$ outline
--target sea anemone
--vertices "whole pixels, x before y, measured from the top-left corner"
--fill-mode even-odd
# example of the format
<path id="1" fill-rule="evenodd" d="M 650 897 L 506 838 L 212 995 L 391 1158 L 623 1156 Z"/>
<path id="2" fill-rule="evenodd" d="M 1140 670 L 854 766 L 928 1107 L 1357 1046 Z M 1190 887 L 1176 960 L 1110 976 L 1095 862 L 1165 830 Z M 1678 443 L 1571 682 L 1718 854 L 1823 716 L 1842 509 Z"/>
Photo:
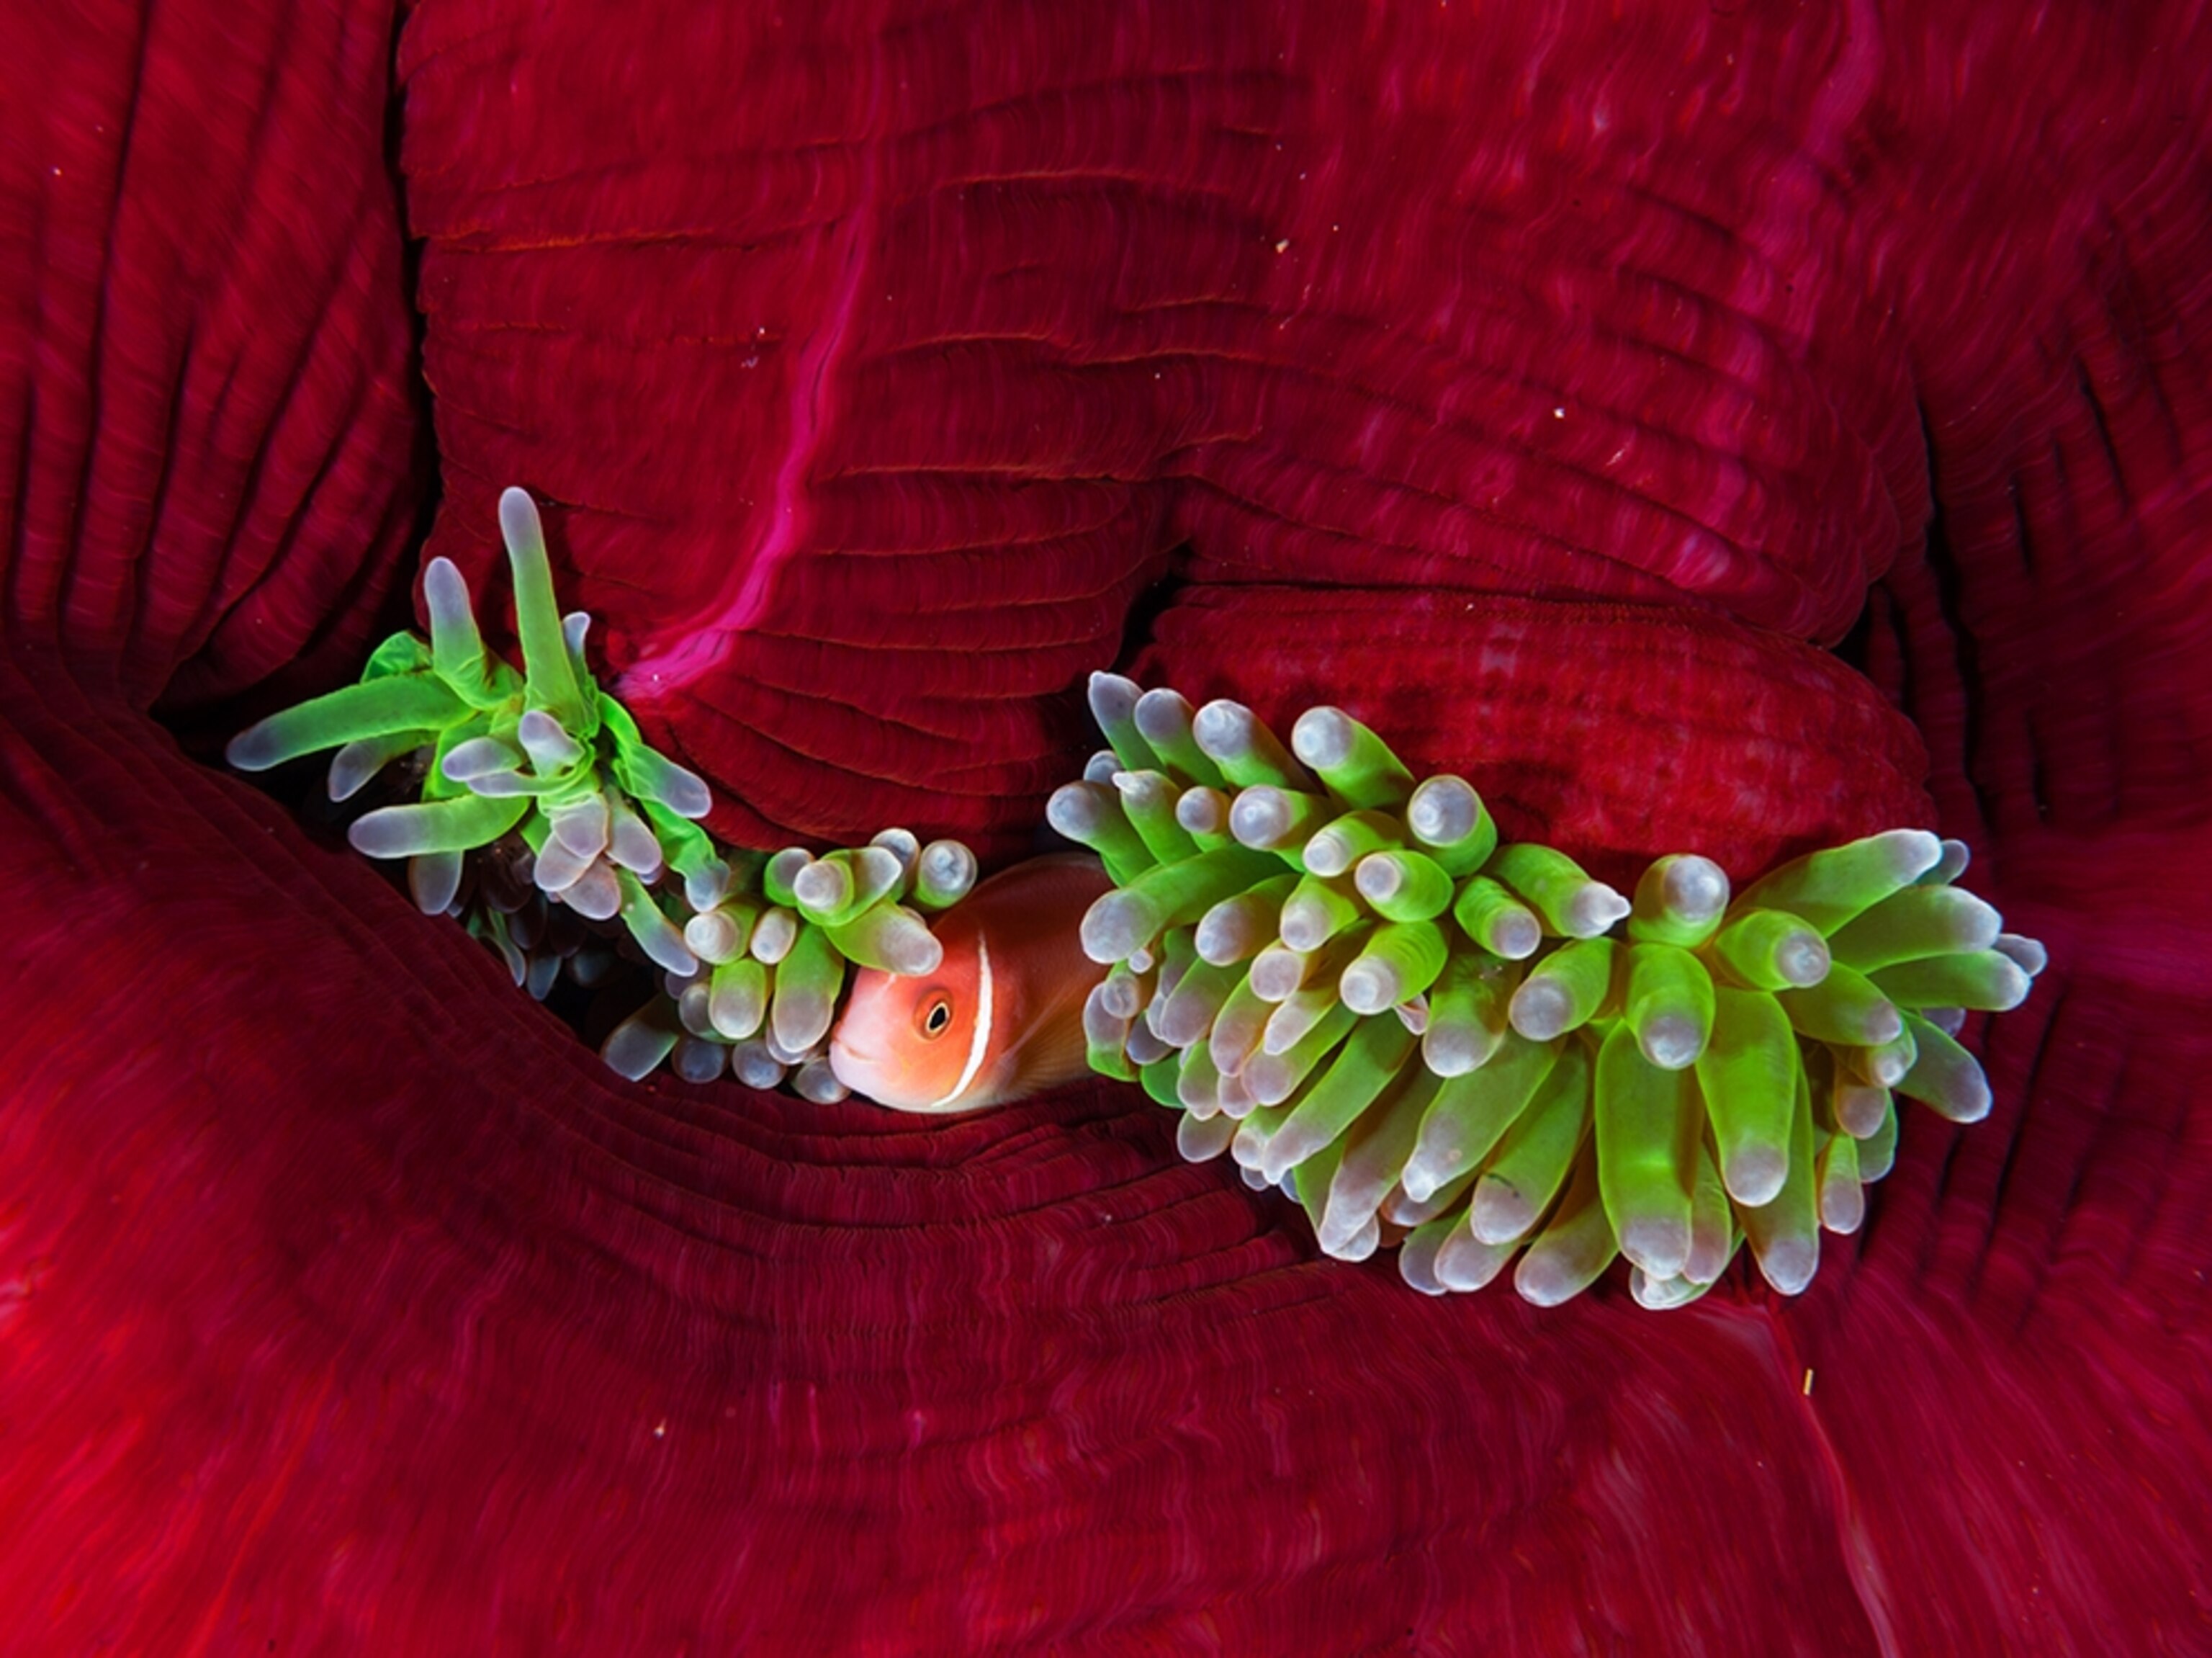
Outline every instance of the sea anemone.
<path id="1" fill-rule="evenodd" d="M 1335 706 L 1307 709 L 1285 746 L 1247 708 L 1093 674 L 1089 704 L 1111 747 L 1047 803 L 1052 827 L 1097 853 L 1117 884 L 1082 919 L 1084 951 L 1108 972 L 1082 1007 L 1091 1065 L 1186 1112 L 1177 1146 L 1193 1161 L 1230 1149 L 1254 1186 L 1279 1186 L 1304 1205 L 1327 1254 L 1364 1260 L 1389 1232 L 1406 1281 L 1429 1293 L 1481 1289 L 1518 1258 L 1515 1286 L 1540 1306 L 1569 1299 L 1626 1254 L 1636 1300 L 1654 1309 L 1688 1304 L 1714 1285 L 1747 1236 L 1767 1282 L 1796 1295 L 1813 1278 L 1820 1228 L 1851 1233 L 1897 1146 L 1894 1090 L 1964 1124 L 1988 1113 L 1987 1081 L 1954 1037 L 1966 1012 L 2017 1007 L 2045 954 L 1953 881 L 1967 866 L 1966 845 L 1908 829 L 1803 856 L 1762 876 L 1731 903 L 1727 872 L 1699 853 L 1657 858 L 1626 899 L 1553 847 L 1506 841 L 1473 785 L 1450 772 L 1419 779 L 1377 735 Z M 486 648 L 459 570 L 441 558 L 424 571 L 429 637 L 398 633 L 374 651 L 361 682 L 264 719 L 228 745 L 230 764 L 253 771 L 332 748 L 327 793 L 343 802 L 390 765 L 405 763 L 422 797 L 357 817 L 347 838 L 370 856 L 405 859 L 416 905 L 460 917 L 540 1002 L 562 976 L 588 990 L 610 974 L 587 926 L 659 971 L 660 987 L 605 1037 L 601 1057 L 633 1082 L 666 1062 L 685 1082 L 792 1087 L 816 1104 L 846 1097 L 827 1046 L 852 965 L 909 976 L 932 973 L 944 954 L 921 915 L 964 898 L 977 871 L 969 848 L 890 829 L 860 850 L 728 852 L 696 826 L 713 805 L 705 783 L 644 742 L 629 710 L 598 686 L 584 655 L 590 618 L 557 613 L 541 521 L 526 491 L 509 488 L 499 512 L 514 576 L 520 674 Z"/>
<path id="2" fill-rule="evenodd" d="M 514 575 L 520 674 L 485 647 L 462 575 L 448 559 L 431 559 L 423 574 L 428 638 L 403 631 L 376 649 L 360 682 L 264 718 L 228 743 L 229 764 L 252 772 L 331 748 L 327 794 L 348 801 L 388 766 L 404 765 L 420 798 L 368 811 L 348 827 L 349 844 L 372 857 L 407 860 L 410 890 L 424 913 L 452 913 L 501 954 L 518 984 L 544 1002 L 562 976 L 588 990 L 609 978 L 613 942 L 659 971 L 659 989 L 606 1035 L 600 1053 L 617 1073 L 636 1081 L 666 1061 L 686 1082 L 712 1082 L 728 1067 L 749 1087 L 775 1088 L 790 1074 L 796 1093 L 823 1104 L 845 1096 L 828 1063 L 827 1038 L 852 965 L 908 974 L 932 972 L 942 954 L 921 913 L 957 903 L 975 882 L 976 861 L 964 844 L 887 829 L 866 845 L 817 857 L 799 846 L 770 856 L 721 849 L 696 824 L 713 806 L 707 783 L 646 743 L 627 709 L 598 686 L 584 656 L 589 616 L 557 613 L 540 518 L 526 491 L 510 487 L 500 499 L 500 521 Z"/>
<path id="3" fill-rule="evenodd" d="M 2212 1641 L 2203 1507 L 2212 1004 L 2205 986 L 2206 459 L 2212 434 L 2211 11 L 2192 0 L 2126 9 L 1219 5 L 635 8 L 495 0 L 161 0 L 0 13 L 0 1648 L 32 1652 L 855 1651 L 2194 1652 Z M 1654 856 L 1693 847 L 1735 876 L 1903 823 L 1972 843 L 1968 883 L 2052 953 L 2026 1006 L 1961 1030 L 1996 1098 L 1979 1126 L 1904 1112 L 1895 1168 L 1801 1297 L 1743 1271 L 1667 1319 L 1603 1285 L 1563 1305 L 1407 1293 L 1388 1259 L 1329 1260 L 1284 1199 L 1175 1155 L 1176 1117 L 1117 1083 L 936 1124 L 717 1083 L 624 1082 L 470 937 L 218 763 L 222 740 L 271 709 L 342 685 L 410 611 L 424 559 L 453 558 L 489 632 L 502 611 L 494 501 L 518 479 L 546 506 L 554 564 L 644 739 L 714 789 L 707 828 L 732 846 L 854 846 L 894 822 L 1012 861 L 1088 749 L 1079 685 L 1094 667 L 1250 707 L 1283 732 L 1310 704 L 1348 707 L 1420 771 L 1465 771 L 1508 839 L 1553 844 L 1626 895 Z"/>
<path id="4" fill-rule="evenodd" d="M 1118 884 L 1083 920 L 1085 950 L 1111 970 L 1085 1009 L 1094 1069 L 1140 1080 L 1153 1100 L 1184 1112 L 1177 1146 L 1193 1161 L 1230 1150 L 1253 1185 L 1281 1186 L 1305 1207 L 1325 1253 L 1358 1261 L 1391 1238 L 1406 1281 L 1429 1293 L 1481 1289 L 1516 1260 L 1515 1286 L 1537 1305 L 1555 1305 L 1589 1286 L 1620 1253 L 1644 1307 L 1686 1305 L 1715 1284 L 1746 1238 L 1768 1283 L 1794 1295 L 1813 1279 L 1820 1229 L 1854 1233 L 1864 1216 L 1862 1188 L 1890 1169 L 1899 1133 L 1894 1092 L 1962 1124 L 1988 1114 L 1991 1094 L 1978 1063 L 1954 1039 L 1966 1012 L 2017 1007 L 2046 955 L 1954 881 L 1968 863 L 1964 844 L 1904 829 L 1804 856 L 1761 876 L 1732 900 L 1726 871 L 1697 852 L 1656 858 L 1626 899 L 1553 847 L 1504 841 L 1474 787 L 1449 772 L 1419 779 L 1376 734 L 1335 706 L 1309 708 L 1285 745 L 1243 705 L 1224 698 L 1195 710 L 1178 693 L 1097 674 L 1089 700 L 1111 748 L 1050 801 L 1054 826 L 1097 851 Z"/>

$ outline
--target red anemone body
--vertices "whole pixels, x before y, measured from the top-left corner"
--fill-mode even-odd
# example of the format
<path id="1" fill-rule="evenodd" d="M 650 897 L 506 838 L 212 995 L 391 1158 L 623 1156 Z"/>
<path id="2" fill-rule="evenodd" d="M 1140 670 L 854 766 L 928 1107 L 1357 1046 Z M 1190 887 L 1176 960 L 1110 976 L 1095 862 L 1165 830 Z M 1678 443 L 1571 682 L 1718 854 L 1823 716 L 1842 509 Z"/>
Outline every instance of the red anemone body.
<path id="1" fill-rule="evenodd" d="M 17 8 L 0 28 L 0 1644 L 16 1651 L 1079 1650 L 2203 1651 L 2208 1118 L 2207 803 L 2212 17 L 2185 3 L 2114 15 L 1966 4 L 1823 13 L 1238 6 L 534 9 L 506 0 Z M 1864 1229 L 1791 1304 L 1741 1282 L 1683 1313 L 1645 1314 L 1615 1289 L 1540 1313 L 1498 1291 L 1441 1304 L 1317 1255 L 1294 1210 L 1174 1156 L 1166 1113 L 1109 1084 L 949 1124 L 610 1075 L 468 940 L 180 747 L 346 676 L 403 598 L 421 536 L 485 581 L 500 486 L 544 501 L 559 582 L 648 733 L 714 779 L 734 838 L 958 832 L 1003 862 L 1087 747 L 1073 686 L 1108 661 L 1280 718 L 1322 692 L 1495 795 L 1509 826 L 1605 861 L 1703 849 L 1741 872 L 1812 843 L 1920 818 L 1975 844 L 1977 881 L 2053 958 L 2030 1005 L 1978 1033 L 2000 1105 L 1971 1131 L 1916 1119 Z"/>

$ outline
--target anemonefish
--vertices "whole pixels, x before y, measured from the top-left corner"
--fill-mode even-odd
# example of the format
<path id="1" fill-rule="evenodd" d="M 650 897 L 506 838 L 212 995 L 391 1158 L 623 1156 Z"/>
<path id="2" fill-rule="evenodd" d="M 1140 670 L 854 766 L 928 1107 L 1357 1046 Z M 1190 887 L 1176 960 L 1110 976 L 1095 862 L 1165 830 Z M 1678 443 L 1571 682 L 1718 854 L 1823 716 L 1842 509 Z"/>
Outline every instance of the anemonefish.
<path id="1" fill-rule="evenodd" d="M 1018 865 L 987 881 L 938 920 L 933 930 L 943 946 L 943 961 L 934 973 L 902 977 L 872 969 L 859 972 L 830 1042 L 830 1063 L 836 1078 L 859 1094 L 893 1109 L 928 1113 L 963 1112 L 1028 1096 L 1088 1073 L 1082 1014 L 1085 1001 L 1107 970 L 1087 958 L 1079 940 L 1081 917 L 1111 884 L 1097 860 L 1083 855 L 1054 855 Z"/>

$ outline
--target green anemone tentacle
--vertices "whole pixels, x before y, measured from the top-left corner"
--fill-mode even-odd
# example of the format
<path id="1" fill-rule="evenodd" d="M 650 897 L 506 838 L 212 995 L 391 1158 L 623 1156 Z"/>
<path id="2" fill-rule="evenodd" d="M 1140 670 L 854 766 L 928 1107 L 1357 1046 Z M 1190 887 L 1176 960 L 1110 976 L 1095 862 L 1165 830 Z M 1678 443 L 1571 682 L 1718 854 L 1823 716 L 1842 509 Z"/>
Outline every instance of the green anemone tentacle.
<path id="1" fill-rule="evenodd" d="M 1625 1254 L 1636 1300 L 1650 1309 L 1689 1305 L 1718 1280 L 1745 1243 L 1770 1285 L 1796 1294 L 1816 1268 L 1820 1233 L 1860 1224 L 1863 1192 L 1893 1161 L 1900 1097 L 1963 1123 L 1988 1112 L 1990 1091 L 1972 1056 L 1952 1036 L 1965 1008 L 2001 1011 L 2021 1002 L 2044 960 L 2039 946 L 2003 935 L 1995 910 L 1950 885 L 1966 868 L 1965 848 L 1920 830 L 1895 830 L 1792 860 L 1735 891 L 1717 864 L 1689 850 L 1656 859 L 1626 899 L 1559 848 L 1502 842 L 1479 793 L 1451 773 L 1419 780 L 1376 732 L 1339 708 L 1309 710 L 1285 745 L 1243 704 L 1215 702 L 1186 716 L 1184 699 L 1102 674 L 1091 697 L 1121 765 L 1147 772 L 1152 797 L 1214 783 L 1187 764 L 1194 748 L 1234 795 L 1227 821 L 1241 861 L 1152 835 L 1137 856 L 1107 859 L 1116 886 L 1085 918 L 1085 947 L 1115 966 L 1085 1032 L 1095 1070 L 1132 1077 L 1194 1121 L 1238 1120 L 1239 1131 L 1178 1133 L 1187 1155 L 1231 1150 L 1248 1173 L 1296 1193 L 1327 1253 L 1353 1260 L 1396 1240 L 1405 1278 L 1429 1294 L 1477 1288 L 1505 1274 L 1527 1298 L 1547 1306 L 1585 1289 Z M 1104 850 L 1103 815 L 1070 798 L 1054 822 Z M 1207 976 L 1139 973 L 1129 962 L 1187 960 L 1194 929 Z"/>
<path id="2" fill-rule="evenodd" d="M 1817 1267 L 1820 1231 L 1852 1231 L 1893 1157 L 1904 1099 L 1966 1124 L 1990 1111 L 1989 1082 L 1956 1034 L 1968 1009 L 2002 1012 L 2028 996 L 2045 954 L 1956 881 L 1966 849 L 1922 830 L 1895 830 L 1792 860 L 1738 889 L 1694 851 L 1656 859 L 1626 899 L 1558 848 L 1503 841 L 1478 792 L 1456 774 L 1418 778 L 1377 733 L 1340 708 L 1309 710 L 1286 744 L 1242 704 L 1205 704 L 1100 674 L 1089 692 L 1111 751 L 1051 799 L 1048 822 L 1099 854 L 1115 886 L 1084 920 L 1083 948 L 1109 969 L 1082 1014 L 1090 1064 L 1185 1115 L 1176 1143 L 1188 1156 L 1235 1155 L 1249 1180 L 1295 1192 L 1326 1253 L 1352 1260 L 1398 1243 L 1401 1275 L 1427 1294 L 1476 1289 L 1506 1275 L 1526 1299 L 1547 1306 L 1588 1289 L 1624 1253 L 1640 1306 L 1686 1306 L 1720 1279 L 1744 1245 L 1775 1289 L 1800 1291 Z M 233 741 L 233 763 L 256 771 L 330 748 L 334 800 L 398 763 L 416 798 L 379 802 L 349 832 L 373 856 L 405 860 L 423 907 L 453 911 L 532 994 L 611 995 L 624 954 L 645 979 L 600 1050 L 617 1072 L 789 1086 L 811 1100 L 840 1098 L 823 1044 L 854 964 L 898 972 L 933 972 L 941 952 L 923 915 L 960 902 L 977 874 L 966 847 L 893 831 L 830 855 L 727 848 L 703 824 L 714 804 L 705 781 L 647 742 L 631 713 L 596 684 L 582 652 L 589 619 L 558 613 L 542 523 L 526 494 L 507 491 L 499 513 L 514 577 L 520 668 L 486 648 L 459 570 L 435 559 L 423 577 L 430 637 L 398 633 L 372 652 L 360 682 L 267 718 Z"/>
<path id="3" fill-rule="evenodd" d="M 423 672 L 384 674 L 326 694 L 267 717 L 232 740 L 226 754 L 231 764 L 242 771 L 262 771 L 300 757 L 356 741 L 417 731 L 441 731 L 466 716 L 467 706 L 441 678 Z"/>
<path id="4" fill-rule="evenodd" d="M 558 613 L 543 526 L 527 494 L 509 489 L 499 503 L 514 583 L 520 670 L 486 648 L 464 579 L 450 560 L 433 559 L 423 574 L 428 635 L 396 633 L 372 652 L 361 681 L 268 717 L 233 741 L 228 757 L 240 769 L 258 771 L 332 748 L 331 798 L 349 799 L 388 765 L 419 755 L 415 800 L 376 807 L 350 825 L 349 839 L 371 856 L 410 860 L 410 885 L 426 910 L 457 905 L 464 926 L 499 955 L 516 983 L 543 1000 L 564 983 L 598 995 L 620 994 L 608 975 L 626 954 L 647 984 L 600 1049 L 610 1067 L 635 1079 L 666 1063 L 689 1081 L 708 1082 L 731 1070 L 756 1087 L 785 1079 L 812 1100 L 842 1095 L 824 1062 L 824 1036 L 854 964 L 904 972 L 933 971 L 942 951 L 906 898 L 935 909 L 957 902 L 975 883 L 975 859 L 964 845 L 888 831 L 868 847 L 832 853 L 828 865 L 798 847 L 775 856 L 722 846 L 702 824 L 714 802 L 704 781 L 649 744 L 631 713 L 597 685 L 581 653 L 589 618 Z M 838 895 L 828 908 L 794 909 L 792 879 Z"/>

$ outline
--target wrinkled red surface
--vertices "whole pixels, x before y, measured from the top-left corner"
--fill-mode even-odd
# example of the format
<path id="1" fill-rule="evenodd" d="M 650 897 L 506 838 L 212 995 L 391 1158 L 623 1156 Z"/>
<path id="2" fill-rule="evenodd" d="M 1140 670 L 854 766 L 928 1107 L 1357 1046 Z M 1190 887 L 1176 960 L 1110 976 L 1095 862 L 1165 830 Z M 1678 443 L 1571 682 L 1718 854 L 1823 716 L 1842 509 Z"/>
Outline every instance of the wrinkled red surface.
<path id="1" fill-rule="evenodd" d="M 1243 587 L 1193 588 L 1159 617 L 1133 670 L 1141 682 L 1173 685 L 1195 700 L 1231 694 L 1247 702 L 1282 734 L 1307 707 L 1343 702 L 1382 732 L 1418 775 L 1456 771 L 1475 783 L 1506 836 L 1569 846 L 1588 869 L 1626 889 L 1664 849 L 1695 849 L 1719 860 L 1740 882 L 1800 852 L 1926 820 L 1926 754 L 1913 728 L 1860 676 L 1825 651 L 1693 610 L 1430 591 Z"/>
<path id="2" fill-rule="evenodd" d="M 195 7 L 97 4 L 12 8 L 5 21 L 0 224 L 0 448 L 9 457 L 0 493 L 9 540 L 3 601 L 9 643 L 57 644 L 73 668 L 142 707 L 159 696 L 184 713 L 276 676 L 264 701 L 289 701 L 356 671 L 379 602 L 396 579 L 422 489 L 395 183 L 380 161 L 391 20 L 377 8 L 225 7 L 218 34 Z"/>
<path id="3" fill-rule="evenodd" d="M 1643 1314 L 1615 1287 L 1549 1313 L 1497 1293 L 1441 1304 L 1315 1255 L 1297 1215 L 1173 1154 L 1166 1115 L 1103 1085 L 951 1125 L 666 1083 L 621 1087 L 455 930 L 426 923 L 358 862 L 311 847 L 276 803 L 182 757 L 143 710 L 194 715 L 342 677 L 368 636 L 422 497 L 385 116 L 391 15 L 270 4 L 10 15 L 0 28 L 6 656 L 0 663 L 0 1647 L 35 1652 L 307 1650 L 2202 1651 L 2212 1643 L 2197 1515 L 2209 1466 L 2206 894 L 2208 288 L 2205 21 L 2189 7 L 2078 19 L 1983 5 L 1838 21 L 1199 8 L 665 16 L 422 0 L 399 39 L 399 135 L 447 496 L 433 543 L 482 570 L 491 491 L 520 479 L 543 496 L 565 583 L 659 730 L 751 804 L 735 832 L 960 826 L 1007 850 L 1083 738 L 1068 686 L 1129 646 L 1185 684 L 1289 712 L 1320 686 L 1480 777 L 1522 821 L 1623 859 L 1697 832 L 1729 858 L 1918 811 L 1916 736 L 1820 655 L 1886 568 L 1855 654 L 1926 741 L 1936 816 L 1982 850 L 1974 876 L 2054 957 L 2031 1005 L 1981 1031 L 1999 1107 L 1972 1131 L 1915 1117 L 1868 1225 L 1790 1305 L 1740 1283 L 1683 1314 Z"/>
<path id="4" fill-rule="evenodd" d="M 403 40 L 407 164 L 447 491 L 432 546 L 485 568 L 495 489 L 520 479 L 552 499 L 577 602 L 607 618 L 606 654 L 647 723 L 738 795 L 719 826 L 769 844 L 793 831 L 848 840 L 909 816 L 1017 849 L 1084 740 L 1079 708 L 1056 693 L 1115 652 L 1131 594 L 1177 545 L 1199 579 L 1582 594 L 1707 607 L 1762 626 L 1832 639 L 1925 516 L 1928 482 L 1892 275 L 1868 259 L 1846 185 L 1874 90 L 1875 40 L 1814 27 L 1784 36 L 1703 15 L 1626 27 L 1602 9 L 1288 17 L 1252 8 L 1066 8 L 1051 29 L 1024 3 L 883 10 L 882 23 L 813 32 L 766 7 L 701 15 L 656 51 L 609 50 L 629 33 L 620 7 L 585 8 L 546 27 L 530 8 L 493 2 L 420 6 Z"/>

